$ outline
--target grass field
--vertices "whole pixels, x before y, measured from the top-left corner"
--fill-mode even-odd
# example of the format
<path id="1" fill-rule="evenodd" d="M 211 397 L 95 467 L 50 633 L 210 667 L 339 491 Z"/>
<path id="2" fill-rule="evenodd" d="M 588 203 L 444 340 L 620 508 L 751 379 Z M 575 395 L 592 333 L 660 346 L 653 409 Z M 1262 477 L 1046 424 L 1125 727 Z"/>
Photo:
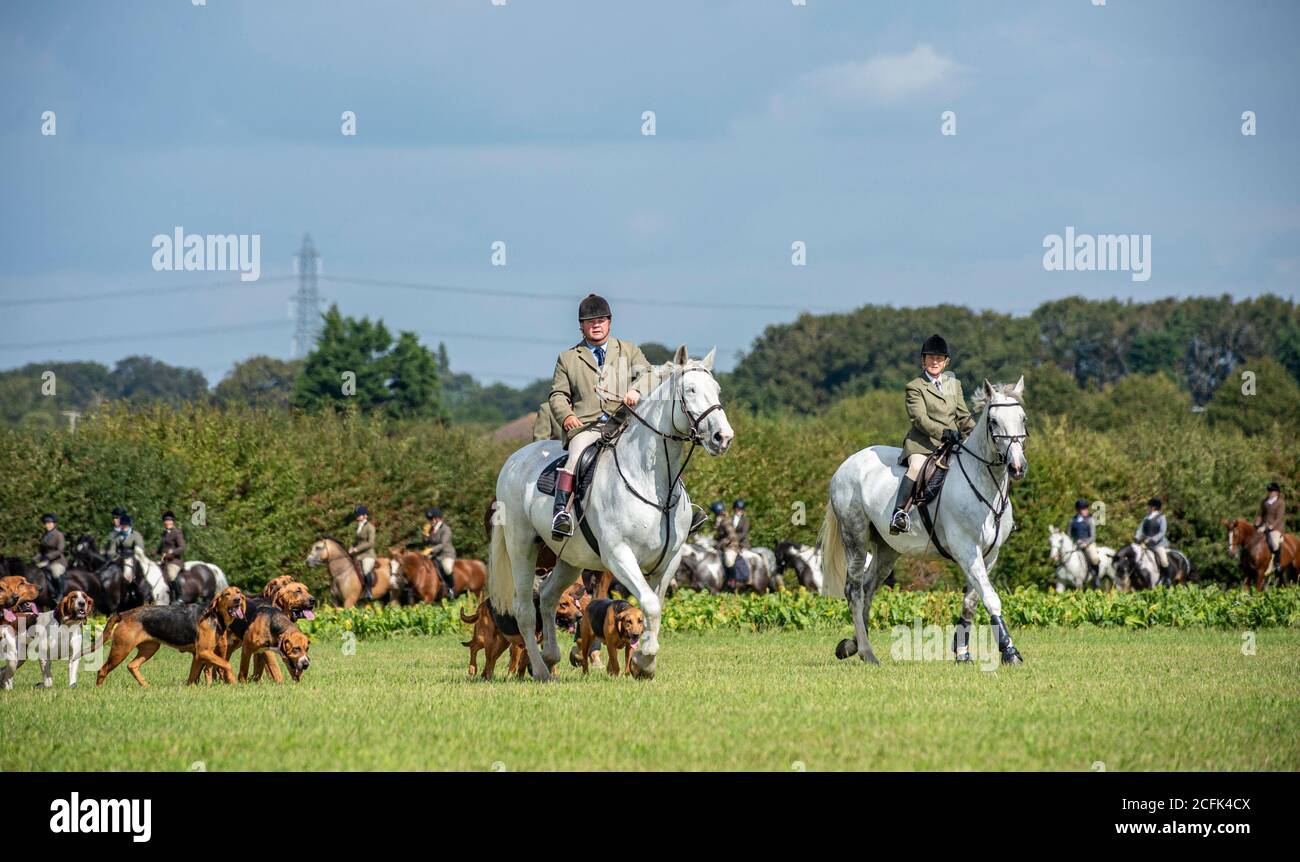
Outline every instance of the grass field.
<path id="1" fill-rule="evenodd" d="M 1300 630 L 1268 628 L 1257 633 L 1255 655 L 1244 655 L 1239 631 L 1028 629 L 1016 636 L 1029 664 L 989 672 L 945 662 L 892 662 L 889 632 L 872 634 L 881 667 L 832 659 L 836 635 L 807 632 L 672 634 L 664 638 L 656 680 L 583 676 L 564 662 L 556 684 L 470 681 L 456 635 L 355 642 L 355 655 L 326 640 L 313 645 L 313 665 L 300 683 L 185 688 L 179 684 L 190 658 L 166 649 L 143 668 L 154 687 L 141 691 L 122 666 L 97 690 L 86 670 L 78 690 L 66 689 L 66 668 L 56 666 L 56 691 L 34 690 L 36 667 L 21 668 L 13 692 L 0 692 L 0 770 L 19 770 L 638 770 L 1090 770 L 1100 761 L 1106 770 L 1300 770 Z"/>

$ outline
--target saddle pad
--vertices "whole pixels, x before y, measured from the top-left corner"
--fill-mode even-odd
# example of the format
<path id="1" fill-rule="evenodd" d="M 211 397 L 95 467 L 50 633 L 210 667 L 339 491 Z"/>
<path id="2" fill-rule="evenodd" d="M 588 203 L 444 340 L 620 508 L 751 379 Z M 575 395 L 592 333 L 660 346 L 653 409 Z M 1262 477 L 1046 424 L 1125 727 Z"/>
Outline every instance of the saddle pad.
<path id="1" fill-rule="evenodd" d="M 577 468 L 577 475 L 575 479 L 575 497 L 582 498 L 591 482 L 594 472 L 594 466 L 600 447 L 600 443 L 594 443 L 581 454 Z M 557 471 L 565 462 L 568 456 L 567 451 L 545 467 L 539 476 L 536 485 L 538 492 L 544 495 L 553 495 L 555 491 L 556 477 Z"/>

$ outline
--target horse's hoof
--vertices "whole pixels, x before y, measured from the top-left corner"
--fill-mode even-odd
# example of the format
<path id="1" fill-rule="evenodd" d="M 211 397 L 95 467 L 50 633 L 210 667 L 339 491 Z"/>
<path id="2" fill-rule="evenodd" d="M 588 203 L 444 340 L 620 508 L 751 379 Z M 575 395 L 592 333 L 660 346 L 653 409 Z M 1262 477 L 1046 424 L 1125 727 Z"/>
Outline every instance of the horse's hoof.
<path id="1" fill-rule="evenodd" d="M 873 652 L 869 651 L 861 656 L 863 662 L 872 665 L 879 665 L 880 663 L 878 659 Z"/>
<path id="2" fill-rule="evenodd" d="M 956 664 L 973 664 L 974 660 L 970 653 L 966 651 L 966 653 L 958 654 L 955 658 Z"/>
<path id="3" fill-rule="evenodd" d="M 1014 646 L 1009 646 L 1002 651 L 1002 664 L 1019 665 L 1024 663 L 1022 656 Z"/>
<path id="4" fill-rule="evenodd" d="M 654 671 L 648 671 L 641 669 L 635 661 L 631 661 L 628 665 L 630 675 L 635 679 L 654 680 Z"/>
<path id="5" fill-rule="evenodd" d="M 852 639 L 843 639 L 838 644 L 835 650 L 835 658 L 842 660 L 848 658 L 857 653 L 857 648 L 856 641 Z"/>
<path id="6" fill-rule="evenodd" d="M 571 648 L 569 655 L 569 661 L 572 667 L 579 667 L 581 663 L 578 654 L 578 648 L 576 644 L 575 646 Z"/>

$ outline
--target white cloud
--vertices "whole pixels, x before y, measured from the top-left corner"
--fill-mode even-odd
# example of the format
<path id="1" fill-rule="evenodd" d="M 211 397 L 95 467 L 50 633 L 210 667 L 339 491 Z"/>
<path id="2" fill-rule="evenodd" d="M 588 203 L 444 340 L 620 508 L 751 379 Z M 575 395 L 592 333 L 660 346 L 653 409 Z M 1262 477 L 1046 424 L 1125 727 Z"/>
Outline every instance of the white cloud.
<path id="1" fill-rule="evenodd" d="M 950 58 L 940 54 L 931 45 L 921 43 L 905 54 L 880 54 L 859 62 L 846 62 L 823 67 L 803 76 L 791 93 L 774 96 L 772 103 L 773 112 L 778 115 L 785 114 L 792 103 L 817 102 L 828 108 L 857 108 L 897 104 L 912 98 L 952 91 L 961 85 L 966 69 Z"/>

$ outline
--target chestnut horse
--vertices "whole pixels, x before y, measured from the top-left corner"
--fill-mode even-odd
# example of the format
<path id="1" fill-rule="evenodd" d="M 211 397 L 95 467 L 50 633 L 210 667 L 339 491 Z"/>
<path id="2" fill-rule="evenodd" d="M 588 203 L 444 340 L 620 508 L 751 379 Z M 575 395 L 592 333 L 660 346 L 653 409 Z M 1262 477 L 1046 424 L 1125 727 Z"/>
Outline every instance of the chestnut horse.
<path id="1" fill-rule="evenodd" d="M 361 601 L 364 590 L 359 564 L 339 541 L 327 535 L 314 543 L 306 560 L 308 566 L 326 564 L 330 575 L 330 592 L 334 603 L 344 608 L 354 607 Z M 397 601 L 397 592 L 394 588 L 396 581 L 389 558 L 376 558 L 376 564 L 373 570 L 374 582 L 372 589 L 372 601 L 379 601 L 387 594 L 390 604 Z"/>
<path id="2" fill-rule="evenodd" d="M 1248 520 L 1239 519 L 1221 521 L 1228 531 L 1228 549 L 1230 554 L 1238 557 L 1243 577 L 1243 587 L 1263 591 L 1272 562 L 1272 553 L 1262 532 L 1257 531 Z M 1300 542 L 1294 534 L 1284 534 L 1281 547 L 1280 570 L 1272 573 L 1284 584 L 1288 576 L 1293 580 L 1297 578 L 1297 571 L 1300 564 Z"/>

